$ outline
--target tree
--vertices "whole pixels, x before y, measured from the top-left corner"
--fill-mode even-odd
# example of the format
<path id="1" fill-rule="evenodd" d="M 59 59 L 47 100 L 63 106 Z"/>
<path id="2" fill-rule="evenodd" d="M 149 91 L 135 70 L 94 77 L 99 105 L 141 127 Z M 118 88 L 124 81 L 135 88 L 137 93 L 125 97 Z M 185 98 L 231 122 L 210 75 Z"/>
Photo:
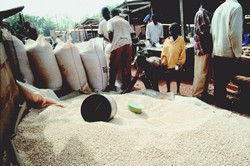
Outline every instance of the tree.
<path id="1" fill-rule="evenodd" d="M 63 31 L 69 29 L 73 28 L 75 23 L 74 22 L 69 16 L 63 16 L 59 18 L 57 18 L 57 30 Z"/>
<path id="2" fill-rule="evenodd" d="M 24 21 L 29 21 L 32 26 L 35 26 L 39 34 L 41 34 L 45 36 L 49 36 L 50 34 L 50 30 L 52 30 L 56 29 L 56 25 L 52 18 L 48 17 L 44 18 L 44 17 L 35 16 L 27 15 L 23 15 L 20 13 L 6 19 L 5 21 L 9 23 L 14 31 L 15 31 L 15 35 L 20 38 L 24 35 L 24 27 L 23 25 Z"/>
<path id="3" fill-rule="evenodd" d="M 101 12 L 91 16 L 85 16 L 80 20 L 83 20 L 79 23 L 75 23 L 69 16 L 62 16 L 54 18 L 55 17 L 42 17 L 25 14 L 23 16 L 22 12 L 21 12 L 10 17 L 4 20 L 9 23 L 11 27 L 15 32 L 15 34 L 18 38 L 22 39 L 25 35 L 25 30 L 23 24 L 25 21 L 29 21 L 31 25 L 31 26 L 35 26 L 38 32 L 38 34 L 41 34 L 45 36 L 50 36 L 50 30 L 53 30 L 66 31 L 67 29 L 79 27 L 79 25 L 83 22 L 88 18 L 99 20 L 102 18 L 101 11 L 99 11 Z M 115 8 L 113 4 L 112 6 L 108 6 L 109 9 Z"/>
<path id="4" fill-rule="evenodd" d="M 53 20 L 53 18 L 49 17 L 51 18 L 45 18 L 43 28 L 43 32 L 44 36 L 50 36 L 50 30 L 55 30 L 56 28 L 56 24 Z"/>

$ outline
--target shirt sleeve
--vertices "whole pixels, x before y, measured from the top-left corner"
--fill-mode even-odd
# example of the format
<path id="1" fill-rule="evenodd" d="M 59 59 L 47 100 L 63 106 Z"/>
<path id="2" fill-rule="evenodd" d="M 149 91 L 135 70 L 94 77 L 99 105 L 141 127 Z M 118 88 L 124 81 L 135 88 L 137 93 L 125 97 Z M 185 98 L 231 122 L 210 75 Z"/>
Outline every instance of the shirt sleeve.
<path id="1" fill-rule="evenodd" d="M 109 32 L 113 32 L 113 27 L 110 21 L 108 21 L 107 24 L 107 31 Z"/>
<path id="2" fill-rule="evenodd" d="M 103 29 L 101 23 L 100 23 L 98 27 L 98 34 L 103 35 Z"/>
<path id="3" fill-rule="evenodd" d="M 130 31 L 130 33 L 133 33 L 133 30 L 129 23 L 128 24 Z"/>
<path id="4" fill-rule="evenodd" d="M 161 54 L 161 64 L 163 64 L 167 66 L 168 62 L 167 64 L 167 59 L 166 55 L 167 49 L 166 51 L 167 47 L 165 45 L 166 42 L 164 42 L 163 48 Z"/>
<path id="5" fill-rule="evenodd" d="M 185 63 L 186 59 L 186 49 L 184 38 L 181 43 L 181 49 L 182 49 L 179 57 L 178 60 L 177 64 L 182 65 Z"/>
<path id="6" fill-rule="evenodd" d="M 235 10 L 236 11 L 232 14 L 231 19 L 232 17 L 231 21 L 230 26 L 231 24 L 230 33 L 230 39 L 232 47 L 233 52 L 236 57 L 240 57 L 242 52 L 242 42 L 243 24 L 243 15 L 242 8 L 240 7 Z"/>
<path id="7" fill-rule="evenodd" d="M 164 38 L 164 32 L 163 25 L 161 25 L 161 33 L 160 38 Z"/>
<path id="8" fill-rule="evenodd" d="M 147 24 L 146 27 L 146 39 L 151 39 L 151 38 L 149 30 L 150 28 L 149 29 L 149 24 Z"/>
<path id="9" fill-rule="evenodd" d="M 203 33 L 204 25 L 204 21 L 202 21 L 202 17 L 199 15 L 198 17 L 196 29 L 195 28 L 196 31 L 196 35 L 197 33 L 200 37 L 204 32 Z"/>

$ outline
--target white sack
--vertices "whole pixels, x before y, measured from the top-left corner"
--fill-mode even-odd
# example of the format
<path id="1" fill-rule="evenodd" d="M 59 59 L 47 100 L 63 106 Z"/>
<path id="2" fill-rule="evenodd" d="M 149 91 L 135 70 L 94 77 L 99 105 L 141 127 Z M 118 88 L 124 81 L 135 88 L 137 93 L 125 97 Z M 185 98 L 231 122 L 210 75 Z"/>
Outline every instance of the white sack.
<path id="1" fill-rule="evenodd" d="M 26 52 L 25 47 L 21 40 L 20 40 L 15 36 L 12 35 L 6 31 L 3 30 L 3 39 L 6 43 L 7 44 L 9 49 L 9 52 L 13 58 L 15 55 L 17 58 L 20 70 L 21 73 L 24 80 L 28 82 L 29 84 L 33 85 L 34 83 L 34 76 L 33 74 L 30 66 L 28 57 Z"/>
<path id="2" fill-rule="evenodd" d="M 30 62 L 31 67 L 35 76 L 36 86 L 43 88 L 47 88 L 51 89 L 56 90 L 60 89 L 62 86 L 62 78 L 57 61 L 54 54 L 52 46 L 47 42 L 43 36 L 39 36 L 37 40 L 35 41 L 30 39 L 25 41 L 25 48 L 27 52 Z"/>
<path id="3" fill-rule="evenodd" d="M 107 64 L 108 67 L 109 65 L 111 52 L 111 45 L 112 47 L 111 43 L 110 43 L 106 45 L 105 48 L 105 56 Z"/>
<path id="4" fill-rule="evenodd" d="M 91 88 L 98 91 L 101 90 L 101 91 L 106 89 L 108 82 L 108 72 L 107 65 L 104 48 L 103 42 L 103 38 L 94 38 L 90 40 L 89 41 L 80 43 L 76 45 L 79 49 L 82 61 L 86 70 L 87 75 L 89 84 Z"/>
<path id="5" fill-rule="evenodd" d="M 80 54 L 78 49 L 74 44 L 73 45 L 69 39 L 66 43 L 62 42 L 64 41 L 58 40 L 58 43 L 54 50 L 54 53 L 58 62 L 63 78 L 67 83 L 68 84 L 70 89 L 74 90 L 78 90 L 82 88 L 86 83 L 87 85 L 87 79 L 85 70 L 83 64 L 81 60 Z"/>

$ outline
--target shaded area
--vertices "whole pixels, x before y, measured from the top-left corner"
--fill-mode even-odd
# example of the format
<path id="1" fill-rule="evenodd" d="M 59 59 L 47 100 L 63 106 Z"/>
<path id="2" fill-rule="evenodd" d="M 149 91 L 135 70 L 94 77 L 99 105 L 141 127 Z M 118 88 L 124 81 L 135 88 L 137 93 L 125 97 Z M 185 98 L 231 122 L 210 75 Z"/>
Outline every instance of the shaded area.
<path id="1" fill-rule="evenodd" d="M 124 9 L 128 10 L 130 12 L 126 13 L 129 14 L 129 18 L 127 18 L 131 24 L 135 25 L 139 25 L 144 24 L 143 21 L 143 20 L 147 14 L 151 12 L 151 1 L 149 0 L 126 0 L 121 4 L 117 6 L 117 8 Z"/>

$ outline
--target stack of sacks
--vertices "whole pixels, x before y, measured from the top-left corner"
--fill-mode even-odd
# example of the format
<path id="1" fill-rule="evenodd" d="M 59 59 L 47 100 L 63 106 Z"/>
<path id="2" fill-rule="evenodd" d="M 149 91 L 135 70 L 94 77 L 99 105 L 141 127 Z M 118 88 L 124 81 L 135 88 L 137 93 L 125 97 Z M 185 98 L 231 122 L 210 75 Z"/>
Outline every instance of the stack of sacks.
<path id="1" fill-rule="evenodd" d="M 65 43 L 62 41 L 58 39 L 57 41 L 58 43 L 54 50 L 54 53 L 58 62 L 63 78 L 66 82 L 71 90 L 86 90 L 86 88 L 89 88 L 88 85 L 86 74 L 84 67 L 81 60 L 80 54 L 78 49 L 75 45 L 71 43 L 71 40 L 69 40 Z"/>
<path id="2" fill-rule="evenodd" d="M 86 70 L 88 80 L 89 84 L 94 91 L 102 91 L 106 89 L 108 82 L 108 71 L 106 59 L 105 54 L 104 42 L 103 38 L 97 38 L 99 37 L 91 39 L 89 41 L 76 44 L 77 48 L 79 49 L 82 61 Z"/>
<path id="3" fill-rule="evenodd" d="M 17 61 L 16 64 L 18 67 L 18 71 L 19 69 L 22 76 L 22 79 L 26 81 L 28 83 L 32 85 L 34 85 L 34 76 L 31 69 L 28 57 L 26 52 L 25 47 L 21 40 L 20 40 L 16 37 L 10 34 L 7 30 L 3 29 L 2 28 L 3 35 L 2 33 L 4 45 L 7 47 L 6 49 L 10 55 L 8 56 L 18 60 Z"/>
<path id="4" fill-rule="evenodd" d="M 61 89 L 63 83 L 61 73 L 56 59 L 53 50 L 52 46 L 48 43 L 42 35 L 40 35 L 36 41 L 30 39 L 25 41 L 25 47 L 35 79 L 35 84 L 37 87 L 44 88 L 48 88 L 53 90 L 57 90 Z"/>

